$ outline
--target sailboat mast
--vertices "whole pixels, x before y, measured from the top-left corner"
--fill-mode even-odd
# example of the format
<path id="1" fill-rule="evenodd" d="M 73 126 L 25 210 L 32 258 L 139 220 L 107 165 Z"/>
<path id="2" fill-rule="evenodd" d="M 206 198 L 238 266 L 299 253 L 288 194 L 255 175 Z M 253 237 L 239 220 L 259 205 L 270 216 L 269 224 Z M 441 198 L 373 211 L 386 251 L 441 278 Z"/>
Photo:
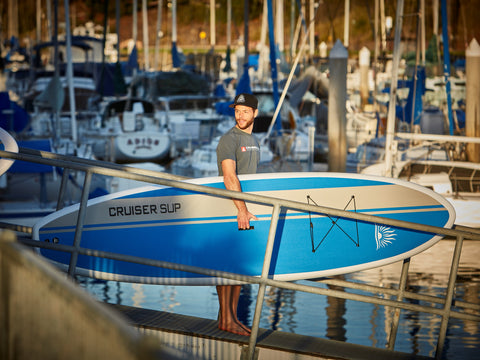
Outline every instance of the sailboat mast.
<path id="1" fill-rule="evenodd" d="M 231 45 L 231 17 L 232 7 L 231 0 L 227 0 L 227 47 L 230 47 Z"/>
<path id="2" fill-rule="evenodd" d="M 350 4 L 350 0 L 345 0 L 345 9 L 344 28 L 344 45 L 347 49 L 349 46 L 349 24 Z"/>
<path id="3" fill-rule="evenodd" d="M 244 63 L 248 65 L 249 59 L 249 2 L 248 0 L 244 0 Z M 244 71 L 248 71 L 248 66 L 244 67 Z"/>
<path id="4" fill-rule="evenodd" d="M 41 42 L 41 13 L 42 15 L 41 6 L 41 0 L 36 0 L 36 40 L 37 44 Z"/>
<path id="5" fill-rule="evenodd" d="M 290 15 L 290 46 L 289 50 L 290 56 L 290 62 L 294 61 L 293 60 L 293 50 L 294 44 L 295 24 L 295 2 L 291 0 Z"/>
<path id="6" fill-rule="evenodd" d="M 181 67 L 182 63 L 180 56 L 177 49 L 177 1 L 173 0 L 172 3 L 172 42 L 171 46 L 172 64 L 174 68 L 178 68 Z"/>
<path id="7" fill-rule="evenodd" d="M 144 54 L 144 68 L 147 72 L 150 68 L 149 59 L 149 40 L 148 21 L 147 4 L 147 0 L 142 0 L 142 14 L 143 32 Z"/>
<path id="8" fill-rule="evenodd" d="M 396 22 L 394 39 L 393 60 L 389 105 L 388 109 L 386 134 L 385 157 L 385 176 L 391 177 L 393 174 L 393 155 L 395 151 L 394 147 L 396 108 L 396 104 L 398 75 L 398 71 L 401 54 L 400 49 L 400 43 L 403 20 L 404 2 L 403 0 L 398 0 L 397 3 Z"/>
<path id="9" fill-rule="evenodd" d="M 18 36 L 19 32 L 18 23 L 18 1 L 16 0 L 9 0 L 8 5 L 8 36 L 9 40 L 12 36 Z"/>
<path id="10" fill-rule="evenodd" d="M 72 51 L 71 47 L 72 45 L 70 25 L 69 6 L 69 0 L 64 0 L 65 16 L 66 45 L 67 69 L 66 73 L 67 79 L 69 96 L 70 104 L 70 120 L 72 132 L 72 140 L 76 145 L 78 138 L 77 133 L 76 112 L 75 93 L 74 95 L 73 76 Z"/>
<path id="11" fill-rule="evenodd" d="M 257 73 L 257 80 L 261 82 L 265 81 L 265 74 L 269 67 L 270 63 L 267 52 L 265 50 L 266 46 L 266 42 L 268 23 L 268 7 L 267 0 L 264 0 L 263 4 L 262 19 L 260 36 L 259 49 L 260 47 L 259 61 Z"/>
<path id="12" fill-rule="evenodd" d="M 275 25 L 276 29 L 275 32 L 276 42 L 278 45 L 278 49 L 281 53 L 283 52 L 285 47 L 284 44 L 284 0 L 277 0 L 275 5 Z"/>
<path id="13" fill-rule="evenodd" d="M 215 22 L 216 14 L 215 4 L 215 0 L 210 0 L 210 43 L 212 51 L 215 47 L 216 43 L 216 26 Z"/>
<path id="14" fill-rule="evenodd" d="M 442 0 L 441 5 L 442 28 L 443 48 L 444 61 L 443 70 L 444 68 L 445 87 L 447 98 L 447 106 L 448 114 L 449 128 L 450 136 L 454 134 L 452 107 L 451 91 L 450 72 L 450 60 L 449 49 L 448 26 L 447 4 L 446 0 Z"/>
<path id="15" fill-rule="evenodd" d="M 120 0 L 116 0 L 115 14 L 116 18 L 116 31 L 117 41 L 116 48 L 117 58 L 117 62 L 120 62 Z"/>
<path id="16" fill-rule="evenodd" d="M 379 0 L 375 0 L 374 15 L 374 60 L 373 64 L 374 84 L 374 95 L 373 97 L 375 113 L 377 110 L 377 102 L 378 86 L 377 82 L 378 74 L 378 69 L 379 47 L 380 46 L 379 39 Z M 378 125 L 377 127 L 377 134 L 378 132 Z"/>
<path id="17" fill-rule="evenodd" d="M 311 31 L 309 35 L 309 53 L 312 60 L 315 52 L 315 31 Z M 313 24 L 313 28 L 315 28 L 315 17 L 314 4 L 314 0 L 310 0 L 309 5 L 309 15 L 310 19 L 308 23 Z"/>
<path id="18" fill-rule="evenodd" d="M 269 37 L 270 51 L 271 74 L 273 91 L 273 96 L 275 107 L 277 107 L 279 103 L 278 75 L 278 70 L 276 56 L 276 47 L 274 30 L 273 9 L 272 0 L 267 0 L 268 10 Z M 281 130 L 281 119 L 276 121 L 275 125 L 277 130 Z"/>
<path id="19" fill-rule="evenodd" d="M 154 68 L 157 70 L 159 66 L 159 61 L 160 41 L 161 22 L 162 16 L 162 0 L 158 0 L 157 3 L 157 17 L 156 28 L 155 45 L 154 64 Z"/>
<path id="20" fill-rule="evenodd" d="M 137 9 L 138 5 L 137 0 L 133 0 L 133 8 L 132 19 L 133 17 L 132 26 L 132 37 L 134 41 L 134 46 L 138 45 L 137 44 L 137 39 L 138 35 L 137 28 L 138 24 L 137 23 Z"/>

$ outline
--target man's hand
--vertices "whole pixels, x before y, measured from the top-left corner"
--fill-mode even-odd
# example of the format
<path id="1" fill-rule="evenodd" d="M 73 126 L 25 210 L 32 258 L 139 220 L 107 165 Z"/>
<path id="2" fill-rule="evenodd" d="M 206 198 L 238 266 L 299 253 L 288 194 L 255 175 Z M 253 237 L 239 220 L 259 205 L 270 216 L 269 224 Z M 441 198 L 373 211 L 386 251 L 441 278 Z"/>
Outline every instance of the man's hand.
<path id="1" fill-rule="evenodd" d="M 238 229 L 241 230 L 245 230 L 250 228 L 250 220 L 258 220 L 256 216 L 250 213 L 245 206 L 245 209 L 239 210 L 237 215 Z"/>

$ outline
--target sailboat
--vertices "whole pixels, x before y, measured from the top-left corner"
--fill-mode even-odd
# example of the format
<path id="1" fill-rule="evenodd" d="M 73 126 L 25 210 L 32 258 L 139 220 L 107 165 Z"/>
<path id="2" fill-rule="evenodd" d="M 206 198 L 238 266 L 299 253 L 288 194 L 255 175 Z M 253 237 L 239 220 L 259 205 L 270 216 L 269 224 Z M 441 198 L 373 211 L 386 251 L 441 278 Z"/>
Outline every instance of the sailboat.
<path id="1" fill-rule="evenodd" d="M 480 138 L 453 135 L 453 118 L 451 114 L 451 108 L 449 104 L 449 125 L 450 135 L 436 134 L 420 134 L 395 132 L 395 97 L 392 97 L 389 106 L 389 114 L 387 122 L 387 133 L 385 145 L 385 156 L 383 161 L 367 167 L 360 172 L 364 174 L 396 177 L 414 182 L 430 188 L 442 195 L 453 205 L 457 214 L 455 224 L 480 228 L 480 164 L 467 161 L 465 153 L 465 144 L 470 143 L 480 144 Z M 398 49 L 401 27 L 401 17 L 403 10 L 403 1 L 399 1 L 401 5 L 397 10 L 397 26 L 395 34 L 394 63 L 392 78 L 392 93 L 395 93 L 396 79 L 396 67 L 398 67 L 399 53 Z M 401 158 L 406 153 L 415 149 L 421 152 L 415 155 Z M 442 12 L 445 16 L 442 23 L 445 32 L 447 26 L 446 13 Z M 405 144 L 405 150 L 399 151 L 395 144 Z M 448 51 L 448 36 L 444 36 L 445 51 Z M 447 65 L 445 73 L 446 83 L 449 83 L 448 75 L 449 69 Z M 447 98 L 451 101 L 448 86 L 446 86 Z M 416 148 L 408 147 L 412 144 L 416 144 Z M 444 61 L 449 62 L 448 56 Z M 444 1 L 441 6 L 446 6 Z"/>
<path id="2" fill-rule="evenodd" d="M 161 120 L 160 113 L 156 110 L 153 102 L 149 100 L 127 96 L 129 97 L 118 98 L 108 101 L 100 115 L 89 120 L 89 124 L 79 129 L 81 137 L 93 140 L 92 146 L 95 157 L 113 162 L 128 162 L 157 161 L 166 158 L 169 153 L 171 140 L 169 132 L 166 126 Z"/>
<path id="3" fill-rule="evenodd" d="M 72 46 L 68 22 L 66 28 L 67 32 L 65 46 L 65 53 L 67 60 L 65 78 L 63 84 L 59 66 L 59 44 L 57 30 L 55 34 L 53 43 L 54 51 L 54 67 L 53 72 L 43 83 L 42 87 L 32 95 L 32 103 L 41 108 L 45 117 L 32 116 L 30 121 L 24 129 L 12 133 L 20 148 L 25 148 L 87 158 L 93 158 L 89 141 L 78 142 L 74 90 L 71 46 Z M 62 206 L 79 201 L 84 177 L 83 173 L 71 172 L 66 177 L 66 190 L 62 204 L 57 203 L 59 190 L 63 175 L 62 171 L 52 166 L 44 165 L 22 161 L 15 161 L 6 173 L 2 175 L 2 190 L 0 194 L 0 221 L 9 222 L 19 225 L 31 226 L 37 219 L 56 210 L 58 206 Z M 94 177 L 91 195 L 105 194 L 105 179 Z M 69 111 L 62 112 L 66 97 L 68 99 Z M 55 24 L 57 24 L 57 15 L 55 11 Z M 68 15 L 68 6 L 64 9 Z"/>

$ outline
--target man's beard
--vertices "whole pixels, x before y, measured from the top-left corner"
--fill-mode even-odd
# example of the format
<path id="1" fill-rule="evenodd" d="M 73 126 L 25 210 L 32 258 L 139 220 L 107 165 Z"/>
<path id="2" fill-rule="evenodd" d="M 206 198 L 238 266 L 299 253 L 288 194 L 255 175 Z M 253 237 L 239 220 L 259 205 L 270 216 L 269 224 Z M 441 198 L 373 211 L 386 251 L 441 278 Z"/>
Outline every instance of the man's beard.
<path id="1" fill-rule="evenodd" d="M 252 119 L 246 122 L 243 122 L 241 123 L 246 125 L 241 126 L 239 122 L 237 121 L 236 123 L 238 128 L 242 130 L 246 130 L 248 128 L 252 125 L 254 120 Z"/>

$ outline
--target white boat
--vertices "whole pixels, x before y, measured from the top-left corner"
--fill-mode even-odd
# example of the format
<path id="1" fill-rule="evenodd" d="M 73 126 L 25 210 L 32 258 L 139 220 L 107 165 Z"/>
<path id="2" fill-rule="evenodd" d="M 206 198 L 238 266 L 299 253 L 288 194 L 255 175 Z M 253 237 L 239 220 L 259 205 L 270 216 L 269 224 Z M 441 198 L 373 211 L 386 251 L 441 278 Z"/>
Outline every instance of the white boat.
<path id="1" fill-rule="evenodd" d="M 347 172 L 351 172 L 360 173 L 364 169 L 370 166 L 376 166 L 379 168 L 385 167 L 385 155 L 386 157 L 385 144 L 386 140 L 385 137 L 373 138 L 369 141 L 357 146 L 356 150 L 347 154 Z M 441 144 L 433 142 L 424 142 L 414 145 L 409 141 L 404 139 L 396 138 L 396 144 L 395 161 L 400 162 L 404 161 L 423 160 L 449 160 L 449 155 Z"/>
<path id="2" fill-rule="evenodd" d="M 106 188 L 109 193 L 113 193 L 135 188 L 142 186 L 149 185 L 150 183 L 143 182 L 120 177 L 106 177 Z M 162 165 L 151 162 L 141 162 L 139 163 L 129 163 L 128 166 L 133 167 L 138 169 L 142 169 L 152 171 L 163 172 L 166 170 Z"/>
<path id="3" fill-rule="evenodd" d="M 367 142 L 375 137 L 377 133 L 378 121 L 376 112 L 362 111 L 358 110 L 351 102 L 347 101 L 347 112 L 346 117 L 347 121 L 346 126 L 346 130 L 347 148 L 350 152 L 358 146 Z"/>
<path id="4" fill-rule="evenodd" d="M 55 79 L 53 73 L 45 77 L 38 77 L 31 86 L 28 93 L 25 98 L 25 108 L 30 114 L 30 122 L 28 126 L 19 136 L 25 139 L 38 138 L 72 137 L 72 130 L 78 126 L 72 126 L 72 117 L 70 103 L 67 93 L 67 79 L 64 77 L 59 77 Z M 93 79 L 86 77 L 74 77 L 73 81 L 75 101 L 75 112 L 78 125 L 81 126 L 80 122 L 96 116 L 97 108 L 92 104 L 98 96 Z"/>
<path id="5" fill-rule="evenodd" d="M 307 121 L 300 117 L 298 110 L 291 104 L 288 98 L 284 99 L 278 115 L 280 122 L 280 126 L 272 126 L 271 124 L 275 111 L 275 105 L 273 95 L 271 91 L 253 91 L 258 100 L 258 115 L 255 120 L 252 133 L 258 138 L 261 144 L 261 151 L 266 151 L 260 161 L 265 162 L 273 160 L 273 156 L 277 156 L 282 160 L 297 161 L 308 161 L 310 154 L 310 147 L 308 133 L 309 127 L 315 126 L 309 117 Z M 226 124 L 231 126 L 234 124 L 233 119 Z M 267 150 L 272 156 L 267 155 Z M 224 129 L 229 127 L 224 125 Z"/>
<path id="6" fill-rule="evenodd" d="M 184 94 L 186 95 L 175 95 L 158 97 L 155 103 L 163 123 L 167 126 L 171 134 L 172 148 L 172 157 L 176 157 L 177 153 L 184 153 L 187 148 L 187 152 L 208 144 L 217 136 L 223 134 L 218 131 L 218 126 L 226 117 L 216 112 L 214 105 L 219 99 L 213 96 L 200 94 L 196 95 Z"/>
<path id="7" fill-rule="evenodd" d="M 33 226 L 36 221 L 53 212 L 59 207 L 63 207 L 80 202 L 85 177 L 82 171 L 69 170 L 63 198 L 59 200 L 59 194 L 64 170 L 52 166 L 29 162 L 16 160 L 7 172 L 0 176 L 0 222 L 9 223 L 22 226 Z M 42 151 L 53 152 L 57 154 L 74 156 L 95 161 L 90 143 L 75 146 L 68 140 L 61 140 L 55 147 L 49 139 L 38 139 L 18 142 L 19 147 Z M 105 176 L 94 174 L 91 180 L 89 198 L 100 196 L 145 185 L 145 183 L 124 178 Z M 141 162 L 127 165 L 137 168 L 160 172 L 165 170 L 163 166 L 149 162 Z"/>
<path id="8" fill-rule="evenodd" d="M 157 161 L 167 157 L 170 149 L 170 135 L 166 126 L 161 120 L 160 115 L 156 110 L 153 103 L 144 99 L 127 97 L 110 101 L 106 104 L 102 113 L 98 116 L 89 120 L 88 124 L 79 128 L 79 135 L 84 138 L 93 140 L 93 153 L 97 158 L 114 162 L 128 162 Z"/>
<path id="9" fill-rule="evenodd" d="M 215 176 L 218 176 L 218 170 L 216 150 L 220 137 L 220 135 L 212 140 L 209 144 L 204 145 L 194 150 L 190 155 L 186 155 L 173 160 L 171 170 L 173 174 L 196 178 Z M 274 156 L 273 153 L 268 146 L 260 146 L 260 163 L 267 163 L 272 161 Z"/>
<path id="10" fill-rule="evenodd" d="M 0 222 L 12 223 L 17 225 L 32 226 L 36 221 L 57 209 L 57 205 L 63 207 L 78 202 L 80 198 L 84 179 L 84 174 L 80 172 L 69 171 L 64 196 L 61 203 L 57 204 L 63 171 L 55 167 L 51 166 L 28 162 L 24 162 L 16 160 L 9 170 L 0 177 Z M 52 152 L 64 155 L 72 155 L 92 159 L 91 147 L 87 144 L 76 146 L 69 140 L 60 140 L 54 145 L 50 139 L 37 139 L 18 142 L 18 146 L 35 150 Z M 107 193 L 105 179 L 94 174 L 92 180 L 90 196 L 102 195 Z"/>
<path id="11" fill-rule="evenodd" d="M 412 160 L 406 161 L 396 162 L 395 166 L 394 177 L 410 181 L 432 189 L 433 190 L 443 196 L 454 206 L 456 213 L 456 224 L 476 228 L 480 228 L 480 164 L 464 161 L 442 160 Z M 363 169 L 361 173 L 365 174 L 381 176 L 385 174 L 385 164 L 382 162 Z"/>

